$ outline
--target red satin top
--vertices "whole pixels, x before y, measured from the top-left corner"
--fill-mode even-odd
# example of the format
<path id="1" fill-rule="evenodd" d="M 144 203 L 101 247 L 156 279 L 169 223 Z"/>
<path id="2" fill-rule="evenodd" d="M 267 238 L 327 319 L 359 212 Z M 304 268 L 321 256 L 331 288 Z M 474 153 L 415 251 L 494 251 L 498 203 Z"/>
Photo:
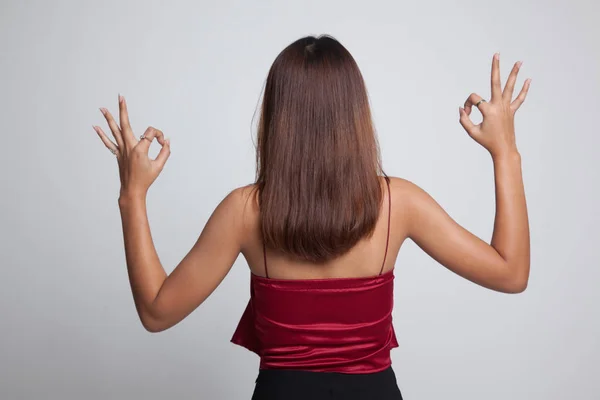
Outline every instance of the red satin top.
<path id="1" fill-rule="evenodd" d="M 378 372 L 391 366 L 390 350 L 398 345 L 392 322 L 394 270 L 382 274 L 389 241 L 389 229 L 390 219 L 388 213 L 388 235 L 383 263 L 379 275 L 371 277 L 298 280 L 269 279 L 265 261 L 266 278 L 251 274 L 251 289 L 249 302 L 231 341 L 260 355 L 260 369 L 289 369 L 360 374 Z"/>

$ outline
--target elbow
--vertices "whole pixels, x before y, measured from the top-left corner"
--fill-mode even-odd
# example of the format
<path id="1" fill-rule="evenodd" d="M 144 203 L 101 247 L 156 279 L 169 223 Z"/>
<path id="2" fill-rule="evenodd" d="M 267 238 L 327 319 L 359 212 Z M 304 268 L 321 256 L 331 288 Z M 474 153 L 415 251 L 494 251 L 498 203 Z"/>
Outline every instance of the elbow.
<path id="1" fill-rule="evenodd" d="M 154 322 L 146 321 L 141 319 L 142 325 L 147 332 L 154 333 L 158 333 L 163 331 L 167 329 L 166 328 Z"/>
<path id="2" fill-rule="evenodd" d="M 514 274 L 508 282 L 505 288 L 505 292 L 511 294 L 518 294 L 523 292 L 527 289 L 528 285 L 529 275 L 528 273 L 524 274 Z"/>
<path id="3" fill-rule="evenodd" d="M 505 293 L 513 294 L 517 294 L 521 293 L 525 291 L 528 285 L 528 280 L 526 279 L 519 279 L 521 280 L 517 280 L 510 285 L 506 288 Z"/>
<path id="4" fill-rule="evenodd" d="M 164 323 L 149 312 L 144 312 L 139 314 L 140 321 L 143 327 L 147 332 L 154 333 L 158 333 L 166 330 L 169 326 Z"/>

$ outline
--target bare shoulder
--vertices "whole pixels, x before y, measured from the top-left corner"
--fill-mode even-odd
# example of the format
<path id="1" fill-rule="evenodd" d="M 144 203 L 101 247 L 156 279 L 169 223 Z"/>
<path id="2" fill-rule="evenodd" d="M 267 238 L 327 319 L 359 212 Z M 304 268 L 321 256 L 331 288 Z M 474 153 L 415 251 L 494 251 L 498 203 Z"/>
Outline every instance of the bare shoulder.
<path id="1" fill-rule="evenodd" d="M 413 190 L 419 187 L 412 182 L 406 179 L 398 177 L 393 176 L 389 176 L 390 180 L 390 187 L 394 190 L 400 193 L 401 193 Z"/>
<path id="2" fill-rule="evenodd" d="M 402 234 L 406 237 L 410 234 L 411 227 L 418 218 L 421 213 L 430 211 L 435 202 L 428 193 L 416 184 L 409 180 L 397 177 L 390 176 L 390 188 L 392 199 L 392 219 L 398 230 L 401 227 Z"/>
<path id="3" fill-rule="evenodd" d="M 258 214 L 259 206 L 258 208 L 257 188 L 256 184 L 249 184 L 244 186 L 238 187 L 232 190 L 226 195 L 221 204 L 230 212 L 235 215 L 238 220 L 246 222 L 254 220 Z"/>
<path id="4" fill-rule="evenodd" d="M 408 180 L 403 178 L 390 176 L 390 188 L 392 195 L 392 201 L 394 206 L 400 211 L 405 210 L 421 198 L 422 200 L 424 196 L 428 196 L 426 192 L 416 184 Z"/>
<path id="5" fill-rule="evenodd" d="M 256 198 L 257 190 L 257 184 L 249 184 L 244 186 L 238 187 L 234 189 L 229 192 L 225 199 L 233 205 L 234 205 L 242 212 L 248 208 L 246 207 L 251 207 L 251 211 L 256 211 L 258 207 L 257 196 Z"/>
<path id="6" fill-rule="evenodd" d="M 244 243 L 247 238 L 252 237 L 252 233 L 256 231 L 258 224 L 259 211 L 257 193 L 257 184 L 249 184 L 231 190 L 223 200 L 220 206 L 224 207 L 226 212 L 230 214 L 230 218 Z M 241 245 L 244 247 L 245 243 Z"/>
<path id="7" fill-rule="evenodd" d="M 230 191 L 221 204 L 229 215 L 230 221 L 233 221 L 241 237 L 244 242 L 243 247 L 253 241 L 253 238 L 258 235 L 259 219 L 259 209 L 256 184 L 249 184 L 244 186 L 238 187 Z M 393 223 L 397 228 L 401 226 L 408 229 L 410 219 L 418 212 L 418 208 L 425 206 L 431 199 L 429 195 L 416 184 L 406 179 L 389 175 L 390 181 L 390 188 L 392 204 L 392 212 L 391 216 Z"/>

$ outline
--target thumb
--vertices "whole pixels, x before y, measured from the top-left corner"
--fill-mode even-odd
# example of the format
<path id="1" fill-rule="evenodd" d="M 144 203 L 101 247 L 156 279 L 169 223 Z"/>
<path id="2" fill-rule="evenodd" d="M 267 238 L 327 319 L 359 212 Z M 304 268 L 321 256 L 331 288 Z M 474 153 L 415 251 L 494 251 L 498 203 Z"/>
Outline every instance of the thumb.
<path id="1" fill-rule="evenodd" d="M 162 170 L 167 161 L 169 157 L 171 152 L 170 147 L 170 139 L 165 139 L 165 140 L 159 153 L 156 158 L 153 162 L 158 169 Z"/>
<path id="2" fill-rule="evenodd" d="M 478 136 L 479 132 L 479 126 L 474 124 L 471 120 L 469 116 L 467 114 L 464 108 L 460 107 L 459 106 L 459 111 L 460 117 L 459 121 L 462 126 L 467 132 L 470 136 L 474 138 L 474 137 Z"/>

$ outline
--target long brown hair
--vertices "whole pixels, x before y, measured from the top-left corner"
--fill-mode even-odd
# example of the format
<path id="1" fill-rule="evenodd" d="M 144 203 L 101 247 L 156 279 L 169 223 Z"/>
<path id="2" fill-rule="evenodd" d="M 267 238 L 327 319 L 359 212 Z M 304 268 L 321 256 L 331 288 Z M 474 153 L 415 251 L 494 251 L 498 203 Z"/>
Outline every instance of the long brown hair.
<path id="1" fill-rule="evenodd" d="M 256 186 L 260 211 L 260 227 L 265 245 L 316 263 L 323 263 L 345 253 L 364 237 L 372 235 L 377 221 L 383 196 L 378 175 L 384 174 L 381 164 L 379 146 L 372 121 L 367 90 L 361 73 L 354 59 L 344 46 L 331 36 L 323 35 L 318 37 L 310 36 L 299 39 L 288 46 L 277 56 L 268 73 L 258 122 Z"/>

